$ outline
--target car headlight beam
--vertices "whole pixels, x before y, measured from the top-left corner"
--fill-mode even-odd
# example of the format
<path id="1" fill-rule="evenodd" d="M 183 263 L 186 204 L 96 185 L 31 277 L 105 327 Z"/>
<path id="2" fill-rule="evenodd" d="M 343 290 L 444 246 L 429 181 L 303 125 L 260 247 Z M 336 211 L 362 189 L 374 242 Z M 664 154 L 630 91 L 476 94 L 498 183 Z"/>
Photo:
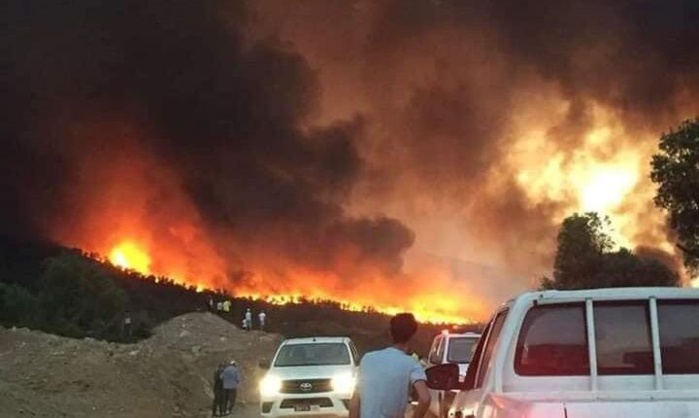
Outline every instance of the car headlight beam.
<path id="1" fill-rule="evenodd" d="M 281 389 L 282 385 L 281 379 L 275 376 L 265 376 L 260 382 L 259 388 L 261 396 L 271 396 L 279 393 Z"/>
<path id="2" fill-rule="evenodd" d="M 353 392 L 355 388 L 356 383 L 356 379 L 351 373 L 337 375 L 331 379 L 331 383 L 332 387 L 335 392 L 341 393 L 345 393 L 349 394 Z"/>

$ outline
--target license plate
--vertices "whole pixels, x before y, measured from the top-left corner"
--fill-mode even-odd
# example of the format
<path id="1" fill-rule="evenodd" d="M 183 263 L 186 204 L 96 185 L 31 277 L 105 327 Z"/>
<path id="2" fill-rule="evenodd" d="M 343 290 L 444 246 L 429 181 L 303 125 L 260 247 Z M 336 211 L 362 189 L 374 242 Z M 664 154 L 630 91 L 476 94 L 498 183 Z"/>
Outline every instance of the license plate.
<path id="1" fill-rule="evenodd" d="M 294 407 L 295 412 L 306 412 L 311 410 L 310 405 L 308 404 L 296 404 Z"/>

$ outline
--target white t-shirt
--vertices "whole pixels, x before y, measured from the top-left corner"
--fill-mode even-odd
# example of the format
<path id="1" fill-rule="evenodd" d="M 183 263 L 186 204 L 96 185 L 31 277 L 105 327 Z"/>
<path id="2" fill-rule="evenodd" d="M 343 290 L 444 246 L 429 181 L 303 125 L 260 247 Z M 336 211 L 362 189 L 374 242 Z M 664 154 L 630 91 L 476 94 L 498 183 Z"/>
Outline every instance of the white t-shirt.
<path id="1" fill-rule="evenodd" d="M 259 313 L 258 315 L 260 322 L 264 322 L 266 316 L 267 315 L 263 312 Z"/>
<path id="2" fill-rule="evenodd" d="M 426 381 L 426 376 L 423 368 L 415 359 L 399 349 L 391 347 L 385 349 L 368 353 L 361 359 L 357 388 L 360 399 L 360 418 L 403 418 L 408 404 L 410 389 L 415 382 L 422 380 Z"/>

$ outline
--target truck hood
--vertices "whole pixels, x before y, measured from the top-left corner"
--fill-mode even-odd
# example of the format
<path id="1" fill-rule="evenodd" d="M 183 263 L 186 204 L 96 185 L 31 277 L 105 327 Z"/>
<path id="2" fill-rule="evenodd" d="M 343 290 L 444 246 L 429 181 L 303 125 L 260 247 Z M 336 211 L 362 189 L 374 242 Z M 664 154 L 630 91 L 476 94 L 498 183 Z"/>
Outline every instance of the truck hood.
<path id="1" fill-rule="evenodd" d="M 274 367 L 267 371 L 266 375 L 274 376 L 283 380 L 316 379 L 331 378 L 337 375 L 350 373 L 355 374 L 356 370 L 352 365 L 333 365 L 331 366 L 304 366 L 282 367 Z"/>

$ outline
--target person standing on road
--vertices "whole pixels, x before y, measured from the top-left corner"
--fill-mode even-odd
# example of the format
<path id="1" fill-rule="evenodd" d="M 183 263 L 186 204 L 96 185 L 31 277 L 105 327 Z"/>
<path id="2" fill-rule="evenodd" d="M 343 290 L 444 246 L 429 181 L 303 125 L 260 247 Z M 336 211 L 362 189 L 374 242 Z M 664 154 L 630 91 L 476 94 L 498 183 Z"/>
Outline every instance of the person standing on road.
<path id="1" fill-rule="evenodd" d="M 264 311 L 263 310 L 258 314 L 259 324 L 260 330 L 263 331 L 265 327 L 265 323 L 266 315 Z"/>
<path id="2" fill-rule="evenodd" d="M 224 363 L 220 363 L 213 375 L 213 388 L 214 396 L 212 408 L 212 417 L 223 416 L 225 411 L 224 394 L 224 389 L 223 385 L 222 374 L 224 370 L 226 365 Z"/>
<path id="3" fill-rule="evenodd" d="M 230 313 L 231 307 L 231 301 L 227 299 L 223 302 L 222 308 L 223 307 L 224 314 L 227 315 Z"/>
<path id="4" fill-rule="evenodd" d="M 235 360 L 231 360 L 229 364 L 224 369 L 221 374 L 223 382 L 224 398 L 224 409 L 227 414 L 231 414 L 237 398 L 237 389 L 240 382 L 240 378 Z"/>
<path id="5" fill-rule="evenodd" d="M 417 397 L 417 403 L 412 414 L 412 418 L 424 418 L 430 403 L 430 395 L 426 383 L 426 375 L 419 362 L 409 355 L 409 343 L 417 330 L 417 323 L 411 313 L 401 313 L 392 318 L 390 322 L 390 333 L 393 344 L 385 349 L 367 353 L 360 362 L 357 387 L 350 401 L 349 418 L 400 418 L 404 416 L 409 399 L 409 393 L 413 388 Z"/>

